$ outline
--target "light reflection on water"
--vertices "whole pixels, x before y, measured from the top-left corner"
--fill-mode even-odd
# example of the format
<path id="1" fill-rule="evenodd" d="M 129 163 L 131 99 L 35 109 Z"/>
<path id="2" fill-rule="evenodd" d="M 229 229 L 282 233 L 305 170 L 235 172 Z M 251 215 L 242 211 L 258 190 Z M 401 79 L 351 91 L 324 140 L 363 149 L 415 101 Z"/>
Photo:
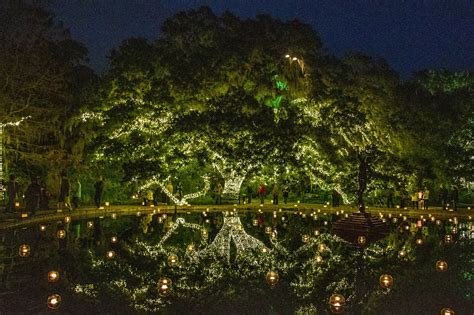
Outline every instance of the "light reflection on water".
<path id="1" fill-rule="evenodd" d="M 142 312 L 199 313 L 259 313 L 330 312 L 329 298 L 334 292 L 345 297 L 345 311 L 355 313 L 372 311 L 380 314 L 393 312 L 410 314 L 437 313 L 445 306 L 461 312 L 473 309 L 474 249 L 471 222 L 445 222 L 390 220 L 391 234 L 379 242 L 362 247 L 351 245 L 331 234 L 331 221 L 336 217 L 321 215 L 316 217 L 282 213 L 227 215 L 215 213 L 202 214 L 180 215 L 179 219 L 170 214 L 149 214 L 54 222 L 45 224 L 44 231 L 38 226 L 8 231 L 2 234 L 1 257 L 2 282 L 0 312 L 45 312 L 47 297 L 58 293 L 61 297 L 60 311 L 73 313 L 98 312 L 119 313 Z M 386 274 L 393 276 L 393 285 L 384 289 L 379 286 L 379 277 Z M 19 257 L 18 249 L 21 244 L 29 244 L 31 251 L 29 257 Z M 438 272 L 435 264 L 441 260 L 447 262 L 447 272 Z M 60 274 L 59 281 L 48 281 L 48 273 L 53 270 Z M 424 241 L 417 246 L 417 239 Z"/>

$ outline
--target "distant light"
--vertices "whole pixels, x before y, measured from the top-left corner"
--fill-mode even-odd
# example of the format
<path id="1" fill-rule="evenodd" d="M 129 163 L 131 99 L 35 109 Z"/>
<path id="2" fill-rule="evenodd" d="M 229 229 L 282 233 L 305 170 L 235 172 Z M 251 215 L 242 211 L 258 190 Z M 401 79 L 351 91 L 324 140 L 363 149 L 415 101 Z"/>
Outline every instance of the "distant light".
<path id="1" fill-rule="evenodd" d="M 26 244 L 22 244 L 21 246 L 20 244 L 19 251 L 19 256 L 24 257 L 26 257 L 30 255 L 30 246 Z"/>
<path id="2" fill-rule="evenodd" d="M 59 272 L 55 271 L 49 271 L 47 276 L 48 280 L 48 282 L 54 282 L 58 281 L 59 277 Z"/>
<path id="3" fill-rule="evenodd" d="M 113 250 L 110 250 L 106 252 L 106 255 L 107 259 L 111 259 L 110 260 L 114 258 L 116 254 L 115 253 Z"/>
<path id="4" fill-rule="evenodd" d="M 58 309 L 61 303 L 61 296 L 57 294 L 55 294 L 50 296 L 49 295 L 47 302 L 48 308 L 53 309 Z"/>

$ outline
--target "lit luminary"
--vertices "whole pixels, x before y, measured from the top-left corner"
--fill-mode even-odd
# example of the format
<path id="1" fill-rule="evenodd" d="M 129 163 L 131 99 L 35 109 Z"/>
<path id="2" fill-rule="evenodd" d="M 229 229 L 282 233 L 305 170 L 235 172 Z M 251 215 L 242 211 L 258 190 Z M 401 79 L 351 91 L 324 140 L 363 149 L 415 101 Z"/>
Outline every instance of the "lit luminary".
<path id="1" fill-rule="evenodd" d="M 117 216 L 116 213 L 112 213 L 111 217 L 113 217 L 111 218 L 115 220 Z"/>
<path id="2" fill-rule="evenodd" d="M 174 267 L 178 265 L 178 256 L 174 254 L 170 254 L 172 255 L 169 255 L 167 260 L 170 267 Z"/>
<path id="3" fill-rule="evenodd" d="M 334 313 L 342 313 L 344 308 L 345 300 L 345 299 L 342 295 L 338 294 L 333 294 L 329 299 L 329 303 L 331 312 Z"/>
<path id="4" fill-rule="evenodd" d="M 172 281 L 168 278 L 160 278 L 159 282 L 158 283 L 158 292 L 160 296 L 168 296 L 171 292 Z"/>
<path id="5" fill-rule="evenodd" d="M 423 239 L 419 238 L 417 239 L 416 240 L 416 245 L 419 246 L 423 245 L 424 242 Z"/>
<path id="6" fill-rule="evenodd" d="M 15 208 L 19 208 L 20 207 L 20 203 L 19 202 L 15 202 Z"/>
<path id="7" fill-rule="evenodd" d="M 107 207 L 111 205 L 110 204 L 107 200 L 107 202 L 105 202 L 105 206 Z"/>
<path id="8" fill-rule="evenodd" d="M 59 272 L 55 271 L 49 271 L 47 275 L 48 282 L 55 282 L 59 280 Z"/>
<path id="9" fill-rule="evenodd" d="M 305 235 L 307 234 L 303 235 L 302 236 L 302 241 L 303 243 L 307 243 L 308 242 L 310 238 L 309 235 Z"/>
<path id="10" fill-rule="evenodd" d="M 448 265 L 446 261 L 444 261 L 440 260 L 436 262 L 436 270 L 440 272 L 444 272 L 448 270 Z"/>
<path id="11" fill-rule="evenodd" d="M 196 249 L 195 248 L 194 244 L 191 244 L 187 245 L 187 250 L 188 252 L 192 252 Z"/>
<path id="12" fill-rule="evenodd" d="M 440 311 L 440 315 L 455 315 L 455 312 L 450 308 L 444 308 Z"/>
<path id="13" fill-rule="evenodd" d="M 66 236 L 66 231 L 62 229 L 61 229 L 57 231 L 56 234 L 57 238 L 60 239 L 64 239 Z"/>
<path id="14" fill-rule="evenodd" d="M 94 222 L 92 221 L 88 221 L 86 225 L 87 225 L 87 228 L 92 229 L 94 228 Z"/>
<path id="15" fill-rule="evenodd" d="M 314 234 L 315 236 L 319 236 L 320 234 L 320 232 L 317 228 L 315 231 L 314 229 Z"/>
<path id="16" fill-rule="evenodd" d="M 406 250 L 403 249 L 399 251 L 398 256 L 399 258 L 403 258 L 407 256 L 407 254 Z"/>
<path id="17" fill-rule="evenodd" d="M 65 216 L 64 219 L 64 223 L 67 224 L 71 222 L 71 217 L 69 216 Z"/>
<path id="18" fill-rule="evenodd" d="M 269 285 L 273 286 L 277 284 L 279 280 L 279 274 L 273 271 L 269 271 L 266 276 L 266 280 Z"/>
<path id="19" fill-rule="evenodd" d="M 26 244 L 23 244 L 19 246 L 19 256 L 24 257 L 28 257 L 30 254 L 30 246 Z"/>
<path id="20" fill-rule="evenodd" d="M 387 274 L 384 274 L 380 276 L 379 281 L 380 286 L 385 289 L 389 289 L 393 284 L 393 278 L 391 275 Z"/>
<path id="21" fill-rule="evenodd" d="M 58 309 L 61 303 L 61 296 L 57 294 L 52 294 L 54 295 L 49 296 L 47 300 L 47 304 L 48 308 L 53 309 Z"/>
<path id="22" fill-rule="evenodd" d="M 448 234 L 447 235 L 446 234 L 444 238 L 445 242 L 445 243 L 449 244 L 453 242 L 453 238 L 452 235 Z"/>
<path id="23" fill-rule="evenodd" d="M 39 228 L 41 232 L 47 231 L 46 230 L 46 226 L 44 225 L 40 225 Z"/>
<path id="24" fill-rule="evenodd" d="M 115 244 L 116 243 L 118 242 L 118 237 L 114 235 L 114 236 L 111 237 L 111 243 Z"/>
<path id="25" fill-rule="evenodd" d="M 115 258 L 116 254 L 115 251 L 111 250 L 110 250 L 106 252 L 106 258 L 110 260 L 114 258 Z"/>
<path id="26" fill-rule="evenodd" d="M 322 263 L 323 259 L 322 256 L 318 255 L 317 254 L 314 258 L 314 261 L 318 264 Z"/>
<path id="27" fill-rule="evenodd" d="M 262 246 L 261 251 L 263 253 L 267 253 L 268 251 L 268 249 L 264 246 Z"/>
<path id="28" fill-rule="evenodd" d="M 359 246 L 363 246 L 365 245 L 367 240 L 365 236 L 361 235 L 362 236 L 358 236 L 357 241 L 357 242 Z"/>

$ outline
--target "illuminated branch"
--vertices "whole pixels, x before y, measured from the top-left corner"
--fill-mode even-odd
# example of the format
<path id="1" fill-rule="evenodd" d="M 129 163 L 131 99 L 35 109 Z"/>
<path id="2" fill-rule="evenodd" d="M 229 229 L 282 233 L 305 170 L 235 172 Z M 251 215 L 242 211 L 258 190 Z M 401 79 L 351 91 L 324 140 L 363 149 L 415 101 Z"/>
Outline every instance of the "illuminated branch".
<path id="1" fill-rule="evenodd" d="M 144 185 L 140 187 L 140 190 L 144 190 L 147 189 L 153 185 L 158 185 L 169 198 L 178 206 L 189 205 L 187 201 L 191 199 L 195 199 L 205 195 L 210 188 L 210 182 L 208 176 L 203 176 L 204 184 L 204 188 L 200 191 L 193 193 L 187 194 L 182 197 L 182 199 L 179 199 L 168 190 L 165 184 L 168 181 L 169 177 L 164 181 L 160 181 L 155 177 L 154 177 Z"/>

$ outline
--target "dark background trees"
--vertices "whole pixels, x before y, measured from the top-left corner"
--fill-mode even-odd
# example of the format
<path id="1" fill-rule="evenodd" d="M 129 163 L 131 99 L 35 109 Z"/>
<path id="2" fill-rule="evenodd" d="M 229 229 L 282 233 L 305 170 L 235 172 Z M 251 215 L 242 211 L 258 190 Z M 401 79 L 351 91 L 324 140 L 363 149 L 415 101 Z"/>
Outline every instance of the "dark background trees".
<path id="1" fill-rule="evenodd" d="M 82 152 L 75 142 L 81 137 L 78 133 L 68 128 L 69 119 L 79 112 L 82 103 L 86 101 L 83 92 L 85 88 L 92 85 L 97 80 L 92 70 L 84 66 L 87 49 L 71 38 L 67 30 L 61 24 L 56 22 L 51 14 L 40 7 L 21 1 L 5 1 L 0 6 L 0 73 L 0 123 L 15 121 L 28 117 L 19 127 L 5 127 L 1 140 L 4 145 L 5 166 L 9 173 L 16 173 L 26 177 L 34 175 L 48 176 L 50 183 L 54 182 L 60 172 L 72 168 L 81 163 Z"/>

